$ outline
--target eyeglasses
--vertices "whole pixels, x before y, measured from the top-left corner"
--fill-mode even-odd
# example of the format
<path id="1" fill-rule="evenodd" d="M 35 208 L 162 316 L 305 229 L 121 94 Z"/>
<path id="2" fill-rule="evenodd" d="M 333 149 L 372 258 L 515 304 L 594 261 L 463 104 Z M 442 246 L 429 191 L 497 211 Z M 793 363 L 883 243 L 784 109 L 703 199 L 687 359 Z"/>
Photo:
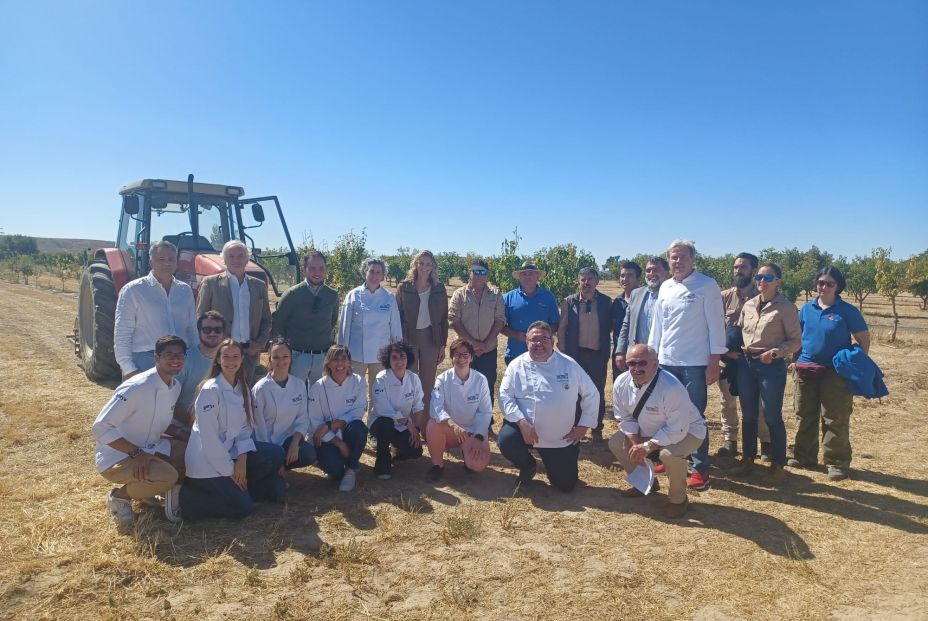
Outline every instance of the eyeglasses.
<path id="1" fill-rule="evenodd" d="M 183 360 L 186 356 L 186 352 L 164 352 L 159 354 L 160 358 L 168 360 Z"/>
<path id="2" fill-rule="evenodd" d="M 757 274 L 753 277 L 756 282 L 765 282 L 770 283 L 774 281 L 777 277 L 772 274 Z"/>
<path id="3" fill-rule="evenodd" d="M 452 353 L 452 358 L 455 359 L 465 359 L 470 358 L 471 354 L 466 351 L 462 351 L 464 352 L 456 352 Z"/>
<path id="4" fill-rule="evenodd" d="M 204 326 L 199 329 L 205 334 L 223 334 L 224 331 L 224 327 L 216 327 Z"/>
<path id="5" fill-rule="evenodd" d="M 836 287 L 837 283 L 833 281 L 821 280 L 817 280 L 816 285 L 821 288 L 829 288 Z"/>
<path id="6" fill-rule="evenodd" d="M 626 364 L 629 368 L 646 367 L 650 362 L 646 360 L 626 360 Z"/>
<path id="7" fill-rule="evenodd" d="M 546 343 L 552 340 L 552 338 L 547 336 L 542 337 L 537 337 L 526 341 L 530 344 L 541 344 Z"/>
<path id="8" fill-rule="evenodd" d="M 471 272 L 474 276 L 484 276 L 488 275 L 488 270 L 484 268 L 473 268 L 472 267 Z"/>

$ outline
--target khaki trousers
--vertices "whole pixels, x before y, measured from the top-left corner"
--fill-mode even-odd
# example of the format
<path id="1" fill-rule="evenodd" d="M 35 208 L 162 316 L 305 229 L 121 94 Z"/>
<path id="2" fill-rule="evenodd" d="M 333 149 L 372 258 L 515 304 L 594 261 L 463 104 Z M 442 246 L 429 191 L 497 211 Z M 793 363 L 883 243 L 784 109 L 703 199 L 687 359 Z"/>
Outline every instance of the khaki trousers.
<path id="1" fill-rule="evenodd" d="M 164 493 L 184 477 L 184 459 L 187 443 L 179 440 L 171 440 L 171 453 L 169 457 L 159 454 L 154 455 L 157 459 L 150 464 L 147 477 L 143 480 L 136 480 L 133 474 L 132 458 L 127 457 L 109 468 L 101 472 L 101 476 L 118 485 L 125 485 L 126 491 L 130 498 L 137 500 L 148 498 Z"/>
<path id="2" fill-rule="evenodd" d="M 379 362 L 367 364 L 360 362 L 352 361 L 351 366 L 352 372 L 361 376 L 367 382 L 368 394 L 368 412 L 372 411 L 373 406 L 372 401 L 372 396 L 373 386 L 377 375 L 384 367 Z"/>
<path id="3" fill-rule="evenodd" d="M 703 439 L 688 433 L 685 438 L 676 444 L 663 447 L 660 452 L 660 460 L 665 466 L 669 484 L 668 499 L 672 504 L 680 504 L 686 501 L 687 456 L 693 453 L 701 446 Z M 629 458 L 625 434 L 619 430 L 609 441 L 608 445 L 610 450 L 628 474 L 638 465 Z M 642 437 L 642 442 L 647 439 Z"/>
<path id="4" fill-rule="evenodd" d="M 433 342 L 432 333 L 432 327 L 417 329 L 411 335 L 410 344 L 414 349 L 416 359 L 414 364 L 408 368 L 418 375 L 422 385 L 423 393 L 424 414 L 416 423 L 420 430 L 424 432 L 430 409 L 431 392 L 435 385 L 438 362 L 438 357 L 441 346 Z"/>
<path id="5" fill-rule="evenodd" d="M 738 397 L 730 394 L 728 379 L 719 379 L 718 384 L 720 392 L 721 420 L 721 428 L 725 441 L 739 441 L 739 430 Z M 761 443 L 766 443 L 770 441 L 769 431 L 764 418 L 764 410 L 760 404 L 758 420 L 758 437 Z"/>

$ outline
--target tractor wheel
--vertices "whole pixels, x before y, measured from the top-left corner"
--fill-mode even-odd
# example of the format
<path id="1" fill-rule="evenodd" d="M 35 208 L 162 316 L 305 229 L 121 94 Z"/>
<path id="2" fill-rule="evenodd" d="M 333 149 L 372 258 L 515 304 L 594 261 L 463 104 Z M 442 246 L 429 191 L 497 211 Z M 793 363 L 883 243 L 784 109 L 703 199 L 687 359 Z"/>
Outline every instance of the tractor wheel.
<path id="1" fill-rule="evenodd" d="M 76 342 L 82 367 L 87 377 L 94 381 L 121 378 L 121 373 L 114 354 L 114 327 L 117 296 L 109 267 L 104 262 L 94 262 L 87 266 L 82 275 L 80 284 L 78 316 L 76 323 Z"/>

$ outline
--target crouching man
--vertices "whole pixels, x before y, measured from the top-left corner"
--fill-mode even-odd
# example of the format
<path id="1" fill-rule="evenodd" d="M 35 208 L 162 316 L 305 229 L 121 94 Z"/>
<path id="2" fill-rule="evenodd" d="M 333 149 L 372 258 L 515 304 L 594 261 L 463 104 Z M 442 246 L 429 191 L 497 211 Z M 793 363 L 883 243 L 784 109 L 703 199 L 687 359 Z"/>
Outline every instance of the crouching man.
<path id="1" fill-rule="evenodd" d="M 660 461 L 665 465 L 669 483 L 669 502 L 665 509 L 665 516 L 673 518 L 681 517 L 688 509 L 687 492 L 687 456 L 700 447 L 707 433 L 705 421 L 690 399 L 685 387 L 671 373 L 660 369 L 656 352 L 646 345 L 634 345 L 627 353 L 625 361 L 628 371 L 620 375 L 614 383 L 613 394 L 614 414 L 620 425 L 620 431 L 609 440 L 609 448 L 628 473 L 643 464 L 648 454 L 659 450 Z M 642 492 L 633 487 L 622 492 L 622 496 L 630 498 L 642 496 Z"/>
<path id="2" fill-rule="evenodd" d="M 103 477 L 119 486 L 112 489 L 107 498 L 107 508 L 122 533 L 129 530 L 135 522 L 130 500 L 141 500 L 165 493 L 183 476 L 186 443 L 172 437 L 177 430 L 173 428 L 172 418 L 181 387 L 174 377 L 183 369 L 186 353 L 186 343 L 181 337 L 171 335 L 156 340 L 154 353 L 155 367 L 133 376 L 121 384 L 99 414 L 92 426 L 92 432 L 96 441 L 95 458 L 97 468 Z"/>

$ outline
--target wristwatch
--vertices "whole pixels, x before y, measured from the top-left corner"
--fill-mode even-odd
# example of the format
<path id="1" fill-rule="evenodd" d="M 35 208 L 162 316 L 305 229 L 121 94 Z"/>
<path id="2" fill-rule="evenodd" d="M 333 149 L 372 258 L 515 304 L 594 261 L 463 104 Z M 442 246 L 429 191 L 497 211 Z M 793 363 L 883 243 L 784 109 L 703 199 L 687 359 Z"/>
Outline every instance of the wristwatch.
<path id="1" fill-rule="evenodd" d="M 654 450 L 652 442 L 649 438 L 649 440 L 645 441 L 642 445 L 648 453 L 652 452 Z"/>
<path id="2" fill-rule="evenodd" d="M 775 350 L 772 351 L 771 357 L 774 359 L 778 358 L 779 356 L 778 352 Z"/>
<path id="3" fill-rule="evenodd" d="M 142 448 L 140 447 L 136 447 L 135 449 L 128 454 L 130 458 L 135 458 L 142 454 L 144 452 Z"/>

